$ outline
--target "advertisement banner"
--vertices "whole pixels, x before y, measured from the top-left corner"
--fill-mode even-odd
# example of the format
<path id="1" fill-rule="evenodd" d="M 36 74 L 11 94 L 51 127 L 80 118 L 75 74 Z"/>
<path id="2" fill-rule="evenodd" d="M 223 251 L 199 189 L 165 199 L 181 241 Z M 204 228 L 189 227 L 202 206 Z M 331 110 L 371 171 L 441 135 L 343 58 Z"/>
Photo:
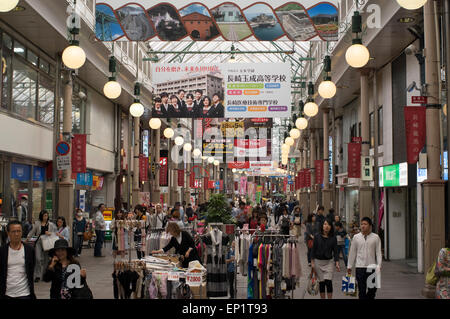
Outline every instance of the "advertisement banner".
<path id="1" fill-rule="evenodd" d="M 322 160 L 315 160 L 315 174 L 316 184 L 321 185 L 323 184 L 324 172 L 324 161 Z"/>
<path id="2" fill-rule="evenodd" d="M 319 1 L 315 0 L 298 0 L 293 2 L 286 0 L 276 0 L 261 2 L 255 0 L 234 2 L 215 0 L 205 0 L 200 3 L 195 3 L 185 0 L 173 0 L 169 2 L 149 0 L 134 1 L 130 0 L 96 0 L 96 18 L 95 33 L 98 41 L 137 41 L 146 42 L 150 40 L 169 41 L 265 41 L 274 41 L 280 39 L 292 41 L 337 41 L 339 21 L 338 16 L 338 0 Z"/>
<path id="3" fill-rule="evenodd" d="M 240 179 L 240 195 L 245 195 L 247 191 L 247 177 L 243 176 Z"/>
<path id="4" fill-rule="evenodd" d="M 171 63 L 170 67 L 166 64 L 153 63 L 151 67 L 153 83 L 156 89 L 157 98 L 152 108 L 152 117 L 169 118 L 280 118 L 291 117 L 291 72 L 289 63 L 259 63 L 239 64 L 235 63 L 221 64 L 187 64 Z"/>
<path id="5" fill-rule="evenodd" d="M 263 187 L 260 185 L 259 184 L 256 188 L 255 202 L 257 203 L 261 203 L 262 193 Z"/>
<path id="6" fill-rule="evenodd" d="M 74 136 L 72 140 L 72 151 L 71 155 L 72 169 L 72 173 L 85 173 L 86 171 L 86 134 L 74 134 Z"/>
<path id="7" fill-rule="evenodd" d="M 149 180 L 148 179 L 148 157 L 146 157 L 142 154 L 140 154 L 139 157 L 139 176 L 140 182 Z"/>
<path id="8" fill-rule="evenodd" d="M 379 187 L 391 187 L 408 186 L 408 165 L 405 161 L 405 163 L 395 164 L 389 166 L 379 167 Z"/>
<path id="9" fill-rule="evenodd" d="M 234 148 L 236 157 L 267 157 L 267 144 L 268 144 L 266 139 L 261 140 L 253 139 L 246 140 L 242 139 L 236 139 L 234 143 L 235 147 Z"/>
<path id="10" fill-rule="evenodd" d="M 178 185 L 179 187 L 183 187 L 184 185 L 184 169 L 179 169 L 177 170 L 178 176 Z"/>
<path id="11" fill-rule="evenodd" d="M 168 186 L 168 158 L 166 157 L 160 157 L 160 186 Z"/>
<path id="12" fill-rule="evenodd" d="M 360 178 L 361 172 L 361 144 L 359 143 L 349 143 L 348 146 L 348 178 Z"/>
<path id="13" fill-rule="evenodd" d="M 231 169 L 249 169 L 250 167 L 250 162 L 246 161 L 242 162 L 234 162 L 228 163 L 228 168 Z"/>
<path id="14" fill-rule="evenodd" d="M 139 204 L 143 205 L 150 206 L 150 192 L 139 192 Z"/>
<path id="15" fill-rule="evenodd" d="M 426 139 L 426 107 L 418 106 L 419 107 L 408 106 L 404 108 L 405 124 L 405 128 L 407 151 L 407 160 L 408 164 L 416 164 L 419 158 L 419 154 L 425 145 Z"/>
<path id="16" fill-rule="evenodd" d="M 305 169 L 305 173 L 304 171 L 305 177 L 305 187 L 311 187 L 311 170 L 309 169 Z"/>

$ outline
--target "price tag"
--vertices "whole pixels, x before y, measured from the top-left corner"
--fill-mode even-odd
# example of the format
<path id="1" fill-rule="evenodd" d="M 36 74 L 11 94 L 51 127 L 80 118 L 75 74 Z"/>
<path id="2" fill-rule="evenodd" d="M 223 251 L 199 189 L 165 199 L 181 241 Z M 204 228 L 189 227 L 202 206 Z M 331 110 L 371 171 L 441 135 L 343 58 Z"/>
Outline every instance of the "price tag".
<path id="1" fill-rule="evenodd" d="M 186 284 L 187 284 L 192 287 L 201 286 L 202 280 L 202 274 L 194 273 L 196 274 L 186 274 Z"/>
<path id="2" fill-rule="evenodd" d="M 171 281 L 179 281 L 179 273 L 175 272 L 169 272 L 168 276 L 168 280 Z"/>

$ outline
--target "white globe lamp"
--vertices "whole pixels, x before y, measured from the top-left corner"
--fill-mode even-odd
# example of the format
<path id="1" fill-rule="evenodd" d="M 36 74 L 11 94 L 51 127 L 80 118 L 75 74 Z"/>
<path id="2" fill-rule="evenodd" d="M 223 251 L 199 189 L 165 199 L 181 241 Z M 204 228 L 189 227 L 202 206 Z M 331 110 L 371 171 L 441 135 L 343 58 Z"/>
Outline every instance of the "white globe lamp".
<path id="1" fill-rule="evenodd" d="M 196 156 L 196 158 L 201 156 L 201 150 L 197 148 L 195 150 L 194 148 L 193 154 L 195 158 Z"/>
<path id="2" fill-rule="evenodd" d="M 215 159 L 213 158 L 215 157 L 209 157 L 208 159 L 208 163 L 211 164 L 213 163 Z"/>
<path id="3" fill-rule="evenodd" d="M 291 128 L 290 134 L 290 138 L 291 136 L 294 140 L 300 137 L 300 133 L 301 134 L 299 129 L 295 128 L 293 128 L 292 130 Z"/>
<path id="4" fill-rule="evenodd" d="M 116 81 L 116 78 L 112 77 L 110 77 L 108 82 L 104 85 L 103 91 L 105 96 L 110 99 L 114 99 L 118 98 L 121 94 L 122 89 L 120 84 Z"/>
<path id="5" fill-rule="evenodd" d="M 160 128 L 162 123 L 161 124 L 161 120 L 158 118 L 152 118 L 151 120 L 150 118 L 149 124 L 150 128 L 154 130 L 156 130 Z"/>
<path id="6" fill-rule="evenodd" d="M 171 128 L 169 127 L 165 129 L 163 133 L 164 137 L 168 139 L 171 139 L 174 135 L 174 130 Z"/>
<path id="7" fill-rule="evenodd" d="M 186 143 L 183 147 L 184 151 L 189 152 L 192 150 L 192 144 L 190 143 Z"/>
<path id="8" fill-rule="evenodd" d="M 177 136 L 174 141 L 177 146 L 179 146 L 183 145 L 184 141 L 183 137 L 179 136 Z"/>
<path id="9" fill-rule="evenodd" d="M 135 101 L 130 107 L 130 114 L 134 117 L 141 117 L 144 113 L 144 106 L 138 101 L 140 100 L 135 100 Z"/>
<path id="10" fill-rule="evenodd" d="M 368 62 L 370 58 L 370 53 L 368 49 L 363 45 L 360 39 L 357 39 L 353 40 L 353 44 L 347 49 L 345 57 L 347 62 L 351 67 L 356 68 L 361 68 L 365 66 Z"/>
<path id="11" fill-rule="evenodd" d="M 304 111 L 305 115 L 309 116 L 310 117 L 314 117 L 318 112 L 318 106 L 312 99 L 306 103 L 304 107 Z"/>
<path id="12" fill-rule="evenodd" d="M 294 145 L 294 141 L 295 142 L 293 138 L 292 137 L 288 137 L 285 139 L 285 143 L 289 146 L 290 146 Z"/>
<path id="13" fill-rule="evenodd" d="M 4 0 L 0 1 L 0 12 L 8 12 L 14 9 L 17 5 L 19 1 L 20 0 Z"/>
<path id="14" fill-rule="evenodd" d="M 318 88 L 318 91 L 321 97 L 325 99 L 329 99 L 335 96 L 336 92 L 336 86 L 331 80 L 327 79 L 320 84 Z"/>
<path id="15" fill-rule="evenodd" d="M 427 1 L 428 0 L 397 0 L 397 3 L 402 7 L 409 10 L 413 10 L 421 8 Z"/>
<path id="16" fill-rule="evenodd" d="M 79 41 L 75 40 L 72 40 L 67 48 L 63 51 L 62 58 L 64 65 L 70 69 L 78 69 L 82 67 L 85 63 L 86 59 L 86 55 L 84 51 L 79 45 Z"/>

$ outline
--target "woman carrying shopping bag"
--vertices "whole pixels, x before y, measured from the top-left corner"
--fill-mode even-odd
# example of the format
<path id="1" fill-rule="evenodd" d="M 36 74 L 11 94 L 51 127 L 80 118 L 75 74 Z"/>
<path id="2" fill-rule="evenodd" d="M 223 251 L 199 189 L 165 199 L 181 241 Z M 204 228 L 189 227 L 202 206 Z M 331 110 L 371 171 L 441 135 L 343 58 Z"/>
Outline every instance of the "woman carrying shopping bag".
<path id="1" fill-rule="evenodd" d="M 331 220 L 325 220 L 321 229 L 321 233 L 315 235 L 311 253 L 312 263 L 312 272 L 316 272 L 319 282 L 319 289 L 321 298 L 325 299 L 325 291 L 326 289 L 328 299 L 332 299 L 333 288 L 332 283 L 334 268 L 340 273 L 338 249 L 336 238 L 334 235 L 334 229 Z"/>
<path id="2" fill-rule="evenodd" d="M 38 236 L 35 246 L 36 264 L 34 274 L 35 282 L 39 282 L 43 275 L 45 268 L 48 263 L 48 252 L 44 250 L 42 242 L 43 238 L 47 238 L 45 236 L 51 237 L 57 230 L 57 228 L 55 224 L 49 221 L 49 216 L 48 211 L 44 210 L 39 213 L 39 220 L 35 222 L 32 229 L 29 233 L 27 237 L 29 239 L 34 236 Z"/>

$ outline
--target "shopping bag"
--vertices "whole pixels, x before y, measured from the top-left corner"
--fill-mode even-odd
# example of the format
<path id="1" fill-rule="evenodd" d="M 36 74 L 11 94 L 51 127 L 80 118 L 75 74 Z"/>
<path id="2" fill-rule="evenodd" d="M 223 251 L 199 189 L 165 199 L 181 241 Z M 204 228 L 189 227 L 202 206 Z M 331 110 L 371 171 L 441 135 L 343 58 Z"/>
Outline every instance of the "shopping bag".
<path id="1" fill-rule="evenodd" d="M 307 240 L 307 247 L 310 249 L 314 248 L 313 247 L 313 241 L 314 240 L 311 239 Z"/>
<path id="2" fill-rule="evenodd" d="M 49 236 L 45 235 L 41 236 L 41 243 L 44 251 L 49 251 L 49 250 L 54 248 L 55 241 L 56 242 L 59 238 L 59 237 L 53 234 Z"/>
<path id="3" fill-rule="evenodd" d="M 434 286 L 436 285 L 439 278 L 438 278 L 435 273 L 436 266 L 436 262 L 434 262 L 432 266 L 428 269 L 426 277 L 426 283 L 430 285 Z"/>
<path id="4" fill-rule="evenodd" d="M 315 273 L 311 273 L 309 276 L 309 278 L 307 286 L 307 292 L 312 296 L 314 296 L 318 294 L 319 292 L 319 283 L 317 277 L 313 274 Z"/>
<path id="5" fill-rule="evenodd" d="M 344 292 L 344 294 L 354 294 L 356 290 L 356 282 L 355 277 L 351 276 L 343 276 L 342 279 L 342 292 Z"/>

